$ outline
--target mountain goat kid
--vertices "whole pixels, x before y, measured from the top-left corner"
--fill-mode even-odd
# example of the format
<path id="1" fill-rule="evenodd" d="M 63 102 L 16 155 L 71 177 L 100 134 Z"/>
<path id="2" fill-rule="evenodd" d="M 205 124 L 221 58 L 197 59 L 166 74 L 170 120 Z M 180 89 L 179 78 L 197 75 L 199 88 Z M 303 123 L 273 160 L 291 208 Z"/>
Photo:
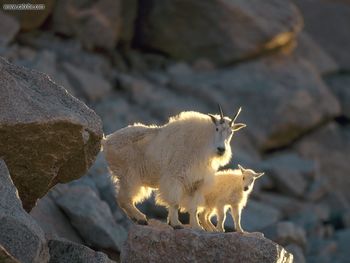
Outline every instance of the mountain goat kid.
<path id="1" fill-rule="evenodd" d="M 199 220 L 206 231 L 217 231 L 224 232 L 224 224 L 226 213 L 229 207 L 231 207 L 231 213 L 234 220 L 236 231 L 242 233 L 244 232 L 240 224 L 241 218 L 241 210 L 245 207 L 248 198 L 253 188 L 255 180 L 263 175 L 265 173 L 257 173 L 250 169 L 246 169 L 239 165 L 239 169 L 220 171 L 216 173 L 214 184 L 211 191 L 205 194 L 205 201 L 204 210 L 199 213 Z M 209 219 L 216 214 L 217 216 L 217 224 L 216 229 Z"/>
<path id="2" fill-rule="evenodd" d="M 231 156 L 231 150 L 230 143 L 233 133 L 247 125 L 235 122 L 240 110 L 236 114 L 233 119 L 224 116 L 219 105 L 220 115 L 210 115 L 194 112 L 183 112 L 176 116 L 170 118 L 168 123 L 162 126 L 148 126 L 141 124 L 136 124 L 126 127 L 107 136 L 103 141 L 103 148 L 112 176 L 117 179 L 119 188 L 118 199 L 119 204 L 129 217 L 140 224 L 147 224 L 146 216 L 136 208 L 135 204 L 142 201 L 151 194 L 152 190 L 157 189 L 157 203 L 168 206 L 168 223 L 175 228 L 181 228 L 181 223 L 178 218 L 178 210 L 180 202 L 184 198 L 190 199 L 189 209 L 190 219 L 190 226 L 194 228 L 200 228 L 197 215 L 197 204 L 203 201 L 203 189 L 209 187 L 218 168 L 229 163 Z"/>

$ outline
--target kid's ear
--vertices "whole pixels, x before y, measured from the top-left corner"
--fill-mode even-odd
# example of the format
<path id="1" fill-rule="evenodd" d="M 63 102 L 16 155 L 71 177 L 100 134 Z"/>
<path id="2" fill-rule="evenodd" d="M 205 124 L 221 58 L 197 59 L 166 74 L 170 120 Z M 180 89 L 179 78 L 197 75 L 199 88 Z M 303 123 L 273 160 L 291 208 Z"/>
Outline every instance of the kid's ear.
<path id="1" fill-rule="evenodd" d="M 243 174 L 245 172 L 245 168 L 244 168 L 239 164 L 238 163 L 238 167 L 241 171 Z"/>
<path id="2" fill-rule="evenodd" d="M 240 123 L 236 123 L 238 124 L 233 124 L 231 128 L 232 128 L 233 131 L 237 131 L 247 126 L 246 124 Z"/>
<path id="3" fill-rule="evenodd" d="M 217 125 L 217 120 L 215 116 L 211 114 L 208 114 L 208 115 L 211 119 L 214 124 Z"/>
<path id="4" fill-rule="evenodd" d="M 264 172 L 260 173 L 258 173 L 254 176 L 256 179 L 264 175 Z"/>

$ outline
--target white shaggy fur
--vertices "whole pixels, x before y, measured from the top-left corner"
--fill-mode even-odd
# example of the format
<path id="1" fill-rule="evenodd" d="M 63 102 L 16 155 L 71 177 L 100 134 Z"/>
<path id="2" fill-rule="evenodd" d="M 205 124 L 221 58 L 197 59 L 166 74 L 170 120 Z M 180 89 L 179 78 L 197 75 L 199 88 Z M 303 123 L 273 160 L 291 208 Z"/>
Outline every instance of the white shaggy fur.
<path id="1" fill-rule="evenodd" d="M 231 155 L 230 141 L 234 131 L 243 128 L 245 124 L 230 123 L 231 119 L 226 117 L 210 116 L 196 112 L 183 112 L 177 116 L 170 118 L 169 122 L 163 126 L 148 126 L 141 124 L 135 124 L 117 131 L 105 138 L 103 142 L 103 148 L 112 176 L 117 178 L 119 184 L 118 203 L 132 219 L 141 222 L 146 221 L 146 217 L 134 205 L 148 197 L 153 189 L 158 189 L 157 203 L 165 205 L 169 208 L 168 221 L 172 226 L 180 226 L 182 222 L 178 221 L 178 208 L 183 198 L 191 199 L 188 209 L 190 216 L 190 226 L 200 228 L 197 217 L 197 204 L 203 201 L 203 191 L 212 185 L 215 172 L 221 166 L 225 165 L 230 161 Z M 218 154 L 218 148 L 226 149 L 224 153 Z"/>
<path id="2" fill-rule="evenodd" d="M 235 223 L 235 227 L 238 232 L 244 232 L 241 226 L 241 210 L 245 207 L 249 195 L 253 188 L 255 179 L 257 179 L 265 173 L 257 173 L 249 169 L 245 169 L 239 165 L 240 169 L 220 171 L 216 173 L 214 185 L 211 191 L 205 194 L 205 198 L 204 209 L 199 214 L 199 220 L 206 231 L 219 231 L 224 232 L 224 224 L 226 213 L 229 207 L 231 208 L 231 213 Z M 215 215 L 217 215 L 217 225 L 216 227 L 211 223 L 210 218 Z"/>

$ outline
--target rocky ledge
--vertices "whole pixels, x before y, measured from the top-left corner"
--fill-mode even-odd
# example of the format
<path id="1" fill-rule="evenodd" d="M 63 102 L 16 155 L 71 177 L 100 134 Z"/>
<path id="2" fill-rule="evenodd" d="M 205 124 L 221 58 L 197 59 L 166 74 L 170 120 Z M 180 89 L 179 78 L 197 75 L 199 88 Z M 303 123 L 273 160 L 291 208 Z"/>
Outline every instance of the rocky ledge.
<path id="1" fill-rule="evenodd" d="M 293 262 L 293 255 L 287 252 L 284 248 L 268 239 L 264 238 L 261 233 L 251 233 L 241 234 L 236 232 L 222 233 L 211 233 L 189 229 L 173 230 L 173 228 L 161 222 L 151 220 L 149 226 L 143 226 L 135 225 L 130 229 L 128 238 L 121 253 L 121 262 L 219 262 L 243 262 L 247 263 L 260 262 Z"/>

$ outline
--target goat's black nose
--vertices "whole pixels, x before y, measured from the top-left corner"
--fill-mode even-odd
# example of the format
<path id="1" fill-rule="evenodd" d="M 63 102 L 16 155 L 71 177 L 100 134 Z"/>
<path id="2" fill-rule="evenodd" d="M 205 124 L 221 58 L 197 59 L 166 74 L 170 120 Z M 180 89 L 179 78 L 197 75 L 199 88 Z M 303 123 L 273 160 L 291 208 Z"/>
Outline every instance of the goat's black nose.
<path id="1" fill-rule="evenodd" d="M 247 191 L 248 189 L 248 187 L 246 185 L 244 188 L 244 191 Z"/>
<path id="2" fill-rule="evenodd" d="M 221 147 L 217 147 L 217 150 L 220 155 L 221 155 L 225 152 L 225 148 Z"/>

